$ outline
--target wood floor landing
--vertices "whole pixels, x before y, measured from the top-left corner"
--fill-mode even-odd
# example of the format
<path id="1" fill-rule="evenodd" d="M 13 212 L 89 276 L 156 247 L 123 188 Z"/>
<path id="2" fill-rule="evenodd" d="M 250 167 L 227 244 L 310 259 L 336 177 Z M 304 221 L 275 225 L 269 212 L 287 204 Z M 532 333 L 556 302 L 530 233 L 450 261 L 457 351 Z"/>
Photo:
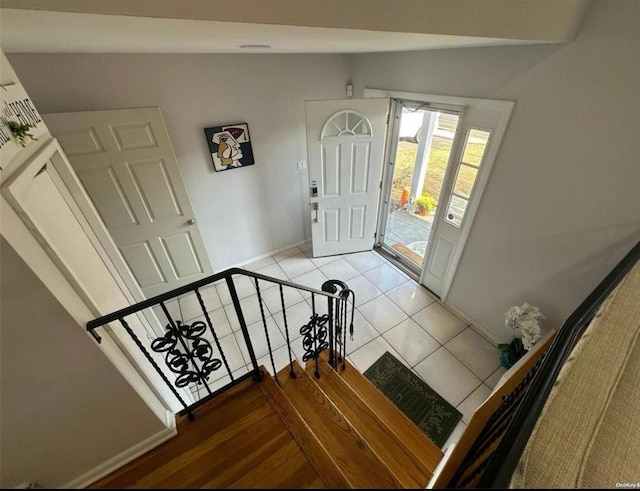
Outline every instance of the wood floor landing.
<path id="1" fill-rule="evenodd" d="M 267 400 L 261 388 L 262 384 L 276 384 L 268 375 L 257 385 L 250 378 L 197 410 L 196 417 L 192 422 L 186 416 L 178 420 L 178 435 L 146 454 L 92 485 L 88 489 L 141 488 L 315 488 L 326 488 L 325 484 L 298 445 L 279 416 Z"/>
<path id="2" fill-rule="evenodd" d="M 401 488 L 424 489 L 442 458 L 442 451 L 397 408 L 348 362 L 335 371 L 327 364 L 327 354 L 323 353 L 317 367 L 311 361 L 304 368 L 294 361 L 295 378 L 290 378 L 288 365 L 278 375 L 280 386 L 262 366 L 263 380 L 257 383 L 249 378 L 197 409 L 193 422 L 186 416 L 177 420 L 178 435 L 94 484 L 90 489 L 119 488 L 283 488 L 296 489 L 309 488 L 362 489 Z"/>

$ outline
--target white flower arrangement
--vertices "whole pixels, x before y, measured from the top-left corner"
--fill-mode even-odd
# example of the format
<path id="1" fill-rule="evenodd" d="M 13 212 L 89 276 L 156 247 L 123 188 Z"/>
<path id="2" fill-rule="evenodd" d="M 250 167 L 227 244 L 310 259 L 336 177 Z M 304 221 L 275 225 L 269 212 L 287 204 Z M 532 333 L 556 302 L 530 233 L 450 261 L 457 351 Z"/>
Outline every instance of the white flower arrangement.
<path id="1" fill-rule="evenodd" d="M 497 346 L 503 351 L 501 359 L 504 366 L 508 368 L 526 353 L 525 352 L 531 350 L 535 344 L 541 337 L 540 320 L 545 318 L 538 307 L 530 305 L 526 302 L 520 306 L 514 306 L 508 309 L 505 313 L 505 325 L 510 329 L 516 332 L 514 339 L 509 344 L 501 344 Z"/>
<path id="2" fill-rule="evenodd" d="M 523 305 L 511 307 L 505 314 L 505 323 L 507 327 L 521 334 L 521 340 L 526 351 L 529 351 L 533 346 L 541 337 L 540 320 L 545 318 L 538 307 L 529 305 L 526 301 Z"/>

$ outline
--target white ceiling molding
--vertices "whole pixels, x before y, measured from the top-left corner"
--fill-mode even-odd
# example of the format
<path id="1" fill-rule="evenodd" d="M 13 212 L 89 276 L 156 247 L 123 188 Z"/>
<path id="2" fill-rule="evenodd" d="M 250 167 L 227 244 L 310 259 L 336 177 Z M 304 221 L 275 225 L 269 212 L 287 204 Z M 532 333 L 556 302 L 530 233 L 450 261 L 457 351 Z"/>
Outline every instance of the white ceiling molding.
<path id="1" fill-rule="evenodd" d="M 36 0 L 3 0 L 0 15 L 3 48 L 5 52 L 220 53 L 252 52 L 239 45 L 271 45 L 270 49 L 254 50 L 264 53 L 351 53 L 417 50 L 569 41 L 575 36 L 589 0 L 377 0 L 245 0 L 233 2 L 218 0 Z"/>
<path id="2" fill-rule="evenodd" d="M 559 42 L 573 39 L 590 0 L 323 0 L 76 0 L 3 0 L 2 8 L 11 8 L 149 17 L 317 27 L 463 36 Z"/>

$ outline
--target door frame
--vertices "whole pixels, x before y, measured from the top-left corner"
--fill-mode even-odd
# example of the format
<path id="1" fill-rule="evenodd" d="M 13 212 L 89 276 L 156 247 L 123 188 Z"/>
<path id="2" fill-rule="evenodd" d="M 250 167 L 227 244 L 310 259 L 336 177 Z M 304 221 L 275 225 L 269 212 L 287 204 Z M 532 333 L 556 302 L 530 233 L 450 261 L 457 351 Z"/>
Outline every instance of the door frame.
<path id="1" fill-rule="evenodd" d="M 129 267 L 110 234 L 87 192 L 67 159 L 57 158 L 52 158 L 51 162 L 61 183 L 60 189 L 64 188 L 63 195 L 71 209 L 114 279 L 131 305 L 147 299 Z M 162 324 L 151 310 L 145 309 L 142 313 L 147 322 L 144 326 L 148 338 L 164 335 Z M 57 139 L 52 138 L 59 153 L 65 154 Z"/>
<path id="2" fill-rule="evenodd" d="M 72 262 L 68 263 L 59 253 L 55 242 L 50 239 L 43 230 L 36 217 L 32 216 L 23 203 L 21 196 L 33 179 L 43 172 L 47 173 L 71 212 L 110 274 L 125 299 L 130 302 L 130 292 L 124 288 L 109 259 L 101 248 L 93 230 L 85 219 L 74 198 L 66 187 L 59 171 L 65 164 L 71 167 L 61 146 L 55 138 L 49 138 L 25 164 L 2 185 L 2 196 L 29 231 L 30 237 L 36 240 L 57 271 L 93 318 L 107 313 L 85 287 L 74 271 L 75 266 Z M 175 425 L 172 417 L 181 406 L 154 370 L 147 368 L 148 362 L 134 345 L 129 336 L 116 329 L 106 329 L 101 334 L 103 341 L 99 347 L 162 422 L 172 429 Z M 132 325 L 139 335 L 149 335 L 150 328 L 147 316 L 137 316 Z M 48 282 L 49 278 L 40 278 L 51 291 L 55 291 Z M 188 391 L 180 388 L 182 397 L 192 397 Z M 51 282 L 62 288 L 62 283 L 51 277 Z M 82 327 L 86 322 L 86 318 L 78 322 Z M 65 301 L 58 299 L 70 312 Z M 77 311 L 80 306 L 76 303 L 73 310 Z M 69 302 L 71 297 L 65 296 Z M 36 271 L 33 265 L 29 265 Z"/>
<path id="3" fill-rule="evenodd" d="M 63 165 L 58 160 L 51 160 L 62 181 L 68 190 L 83 218 L 93 234 L 100 247 L 96 247 L 97 251 L 101 249 L 108 259 L 104 258 L 104 262 L 112 271 L 113 276 L 122 283 L 131 296 L 132 303 L 137 303 L 146 300 L 145 296 L 105 225 L 77 175 L 70 166 Z M 56 145 L 61 149 L 60 144 L 56 141 Z"/>
<path id="4" fill-rule="evenodd" d="M 443 290 L 439 296 L 441 301 L 445 303 L 452 284 L 478 208 L 480 203 L 515 103 L 510 101 L 464 97 L 369 88 L 364 88 L 364 98 L 374 98 L 387 97 L 391 99 L 400 99 L 463 107 L 472 106 L 479 109 L 486 109 L 499 112 L 501 115 L 492 138 L 500 143 L 489 148 L 483 168 L 483 172 L 479 175 L 474 187 L 474 196 L 465 212 L 464 227 L 462 227 L 459 242 L 453 254 L 448 272 L 443 285 Z M 450 162 L 454 154 L 453 148 L 443 182 L 443 187 L 450 185 L 453 178 Z M 435 235 L 445 209 L 444 205 L 437 210 L 431 234 Z M 421 273 L 419 277 L 419 283 L 424 284 L 424 278 L 425 268 L 428 263 L 428 253 L 424 259 Z M 382 225 L 382 202 L 379 207 L 379 213 L 378 228 Z M 389 165 L 383 165 L 383 180 L 385 180 L 389 169 Z M 379 234 L 376 233 L 376 246 L 380 246 Z M 391 134 L 388 128 L 387 142 L 390 142 Z M 456 138 L 460 135 L 456 131 Z M 387 144 L 387 149 L 392 145 Z"/>
<path id="5" fill-rule="evenodd" d="M 386 197 L 390 196 L 392 183 L 392 169 L 397 151 L 400 126 L 392 119 L 397 117 L 401 110 L 402 106 L 402 102 L 412 102 L 418 104 L 425 102 L 412 99 L 405 99 L 398 97 L 394 97 L 390 99 L 390 107 L 386 141 L 385 148 L 385 161 L 386 163 L 382 177 L 382 183 L 380 193 L 379 211 L 376 232 L 376 240 L 375 244 L 386 252 L 396 257 L 398 262 L 401 263 L 403 269 L 414 275 L 417 265 L 411 263 L 411 261 L 393 252 L 390 246 L 382 242 L 384 235 L 382 231 L 386 231 L 389 203 L 385 201 Z M 444 112 L 450 114 L 457 114 L 460 118 L 465 110 L 463 106 L 448 104 L 437 104 L 433 103 L 425 110 L 430 110 Z M 447 180 L 443 178 L 442 188 L 444 188 Z M 426 253 L 422 264 L 428 259 Z M 420 278 L 422 274 L 422 269 L 417 275 Z M 451 154 L 454 154 L 454 147 L 452 147 Z M 449 167 L 450 159 L 447 164 L 447 168 Z M 435 216 L 433 225 L 435 228 Z"/>

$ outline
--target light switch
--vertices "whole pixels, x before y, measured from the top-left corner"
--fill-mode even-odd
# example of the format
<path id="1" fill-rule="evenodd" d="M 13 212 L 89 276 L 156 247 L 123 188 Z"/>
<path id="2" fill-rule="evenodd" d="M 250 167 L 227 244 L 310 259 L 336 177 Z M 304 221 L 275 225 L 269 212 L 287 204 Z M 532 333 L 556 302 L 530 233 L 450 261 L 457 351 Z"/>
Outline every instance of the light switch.
<path id="1" fill-rule="evenodd" d="M 305 160 L 301 160 L 297 162 L 297 168 L 298 170 L 302 170 L 306 168 L 306 162 Z"/>

